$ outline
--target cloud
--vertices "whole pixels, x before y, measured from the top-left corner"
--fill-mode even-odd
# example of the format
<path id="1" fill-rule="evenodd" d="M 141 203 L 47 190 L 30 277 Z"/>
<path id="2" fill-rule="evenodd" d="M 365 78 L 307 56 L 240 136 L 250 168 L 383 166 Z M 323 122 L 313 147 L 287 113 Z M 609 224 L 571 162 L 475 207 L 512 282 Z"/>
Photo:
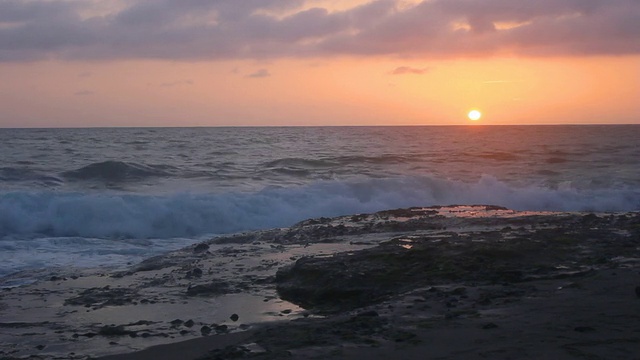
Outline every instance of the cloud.
<path id="1" fill-rule="evenodd" d="M 108 7 L 97 1 L 75 0 L 58 1 L 38 0 L 2 0 L 0 4 L 0 61 L 24 61 L 48 59 L 77 60 L 155 59 L 178 60 L 264 59 L 286 57 L 379 56 L 456 58 L 470 56 L 491 56 L 497 54 L 513 54 L 537 56 L 576 55 L 613 55 L 640 54 L 640 0 L 425 0 L 409 5 L 400 0 L 364 0 L 348 9 L 338 11 L 307 5 L 304 0 L 131 0 Z"/>
<path id="2" fill-rule="evenodd" d="M 260 69 L 248 75 L 245 77 L 252 78 L 262 78 L 271 76 L 270 72 L 266 69 Z"/>
<path id="3" fill-rule="evenodd" d="M 400 66 L 402 67 L 398 67 L 391 72 L 392 75 L 397 75 L 412 74 L 421 75 L 426 73 L 431 69 L 427 68 L 414 68 L 406 66 Z"/>

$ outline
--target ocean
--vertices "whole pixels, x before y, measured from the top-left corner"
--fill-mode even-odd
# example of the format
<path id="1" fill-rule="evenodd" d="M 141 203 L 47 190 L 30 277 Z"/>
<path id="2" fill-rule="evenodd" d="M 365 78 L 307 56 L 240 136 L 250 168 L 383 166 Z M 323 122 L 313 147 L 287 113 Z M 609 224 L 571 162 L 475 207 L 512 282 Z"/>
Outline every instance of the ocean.
<path id="1" fill-rule="evenodd" d="M 327 217 L 405 207 L 462 204 L 492 204 L 519 210 L 550 211 L 594 211 L 605 212 L 640 210 L 640 125 L 557 126 L 438 126 L 416 127 L 272 127 L 250 128 L 97 128 L 75 129 L 0 129 L 0 277 L 60 267 L 118 267 L 223 234 L 287 226 L 308 218 Z"/>

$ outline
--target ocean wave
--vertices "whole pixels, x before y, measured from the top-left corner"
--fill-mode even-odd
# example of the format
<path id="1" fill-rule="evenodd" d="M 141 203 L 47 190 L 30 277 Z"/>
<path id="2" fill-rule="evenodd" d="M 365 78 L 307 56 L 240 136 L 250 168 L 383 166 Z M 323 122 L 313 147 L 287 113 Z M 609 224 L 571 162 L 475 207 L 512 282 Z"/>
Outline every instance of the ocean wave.
<path id="1" fill-rule="evenodd" d="M 388 155 L 370 156 L 343 156 L 335 158 L 341 165 L 362 164 L 391 164 L 408 163 L 422 160 L 422 155 Z"/>
<path id="2" fill-rule="evenodd" d="M 515 161 L 519 159 L 519 156 L 515 154 L 508 152 L 484 152 L 474 155 L 475 157 L 486 159 L 500 161 Z"/>
<path id="3" fill-rule="evenodd" d="M 306 168 L 310 169 L 319 168 L 334 167 L 340 165 L 336 163 L 329 160 L 310 159 L 298 158 L 284 158 L 266 162 L 268 163 L 263 164 L 263 167 L 270 168 L 283 168 L 287 167 L 302 168 Z"/>
<path id="4" fill-rule="evenodd" d="M 54 176 L 49 175 L 41 173 L 37 171 L 27 168 L 6 167 L 2 167 L 0 170 L 0 181 L 5 182 L 10 182 L 33 181 L 45 183 L 61 183 L 62 180 Z"/>
<path id="5" fill-rule="evenodd" d="M 55 237 L 124 238 L 159 238 L 190 237 L 286 226 L 308 218 L 362 213 L 402 207 L 459 204 L 493 204 L 519 210 L 594 211 L 621 211 L 640 210 L 640 189 L 615 189 L 579 190 L 565 184 L 557 188 L 534 186 L 519 188 L 484 175 L 478 182 L 470 183 L 423 176 L 353 181 L 321 181 L 309 185 L 293 187 L 270 187 L 254 193 L 237 192 L 213 194 L 180 193 L 165 195 L 141 195 L 94 193 L 28 192 L 12 192 L 0 194 L 0 237 Z"/>
<path id="6" fill-rule="evenodd" d="M 76 180 L 98 180 L 103 181 L 116 182 L 136 180 L 140 180 L 151 177 L 163 177 L 171 175 L 172 167 L 163 165 L 147 165 L 130 162 L 116 161 L 102 161 L 104 162 L 93 163 L 78 169 L 64 172 L 63 177 Z"/>

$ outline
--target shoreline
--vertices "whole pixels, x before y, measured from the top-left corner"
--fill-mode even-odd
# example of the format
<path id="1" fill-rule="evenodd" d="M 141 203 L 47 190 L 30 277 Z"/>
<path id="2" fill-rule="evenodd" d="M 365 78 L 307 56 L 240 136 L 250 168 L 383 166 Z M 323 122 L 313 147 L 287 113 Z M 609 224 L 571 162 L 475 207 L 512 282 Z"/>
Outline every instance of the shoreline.
<path id="1" fill-rule="evenodd" d="M 607 358 L 607 353 L 618 358 L 632 358 L 640 340 L 637 311 L 640 299 L 640 212 L 607 214 L 548 212 L 518 212 L 499 207 L 482 205 L 400 209 L 368 214 L 306 220 L 289 228 L 244 233 L 217 238 L 144 261 L 124 271 L 109 273 L 89 270 L 72 274 L 54 273 L 46 281 L 4 290 L 0 299 L 0 356 L 9 360 L 32 356 L 43 359 L 151 359 L 160 351 L 165 359 L 268 358 L 333 359 L 367 357 L 373 359 L 397 356 L 404 358 Z"/>

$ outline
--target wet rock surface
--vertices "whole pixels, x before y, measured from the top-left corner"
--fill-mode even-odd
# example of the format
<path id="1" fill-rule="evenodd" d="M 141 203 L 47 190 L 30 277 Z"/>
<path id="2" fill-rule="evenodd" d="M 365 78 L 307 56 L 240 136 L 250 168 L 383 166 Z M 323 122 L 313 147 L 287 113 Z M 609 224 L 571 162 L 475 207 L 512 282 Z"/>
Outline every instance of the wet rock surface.
<path id="1" fill-rule="evenodd" d="M 135 290 L 124 288 L 111 288 L 109 285 L 102 288 L 92 288 L 82 291 L 76 296 L 65 300 L 64 305 L 82 305 L 86 307 L 93 307 L 100 308 L 106 306 L 120 306 L 132 303 L 137 296 L 137 292 Z"/>
<path id="2" fill-rule="evenodd" d="M 276 275 L 277 289 L 282 298 L 307 308 L 325 311 L 342 311 L 369 305 L 416 288 L 450 283 L 481 284 L 519 283 L 535 280 L 587 276 L 598 269 L 617 267 L 621 256 L 640 258 L 640 217 L 624 215 L 599 217 L 592 214 L 585 215 L 575 214 L 556 221 L 515 217 L 503 223 L 503 219 L 482 219 L 498 226 L 505 225 L 499 230 L 458 232 L 450 231 L 434 231 L 430 233 L 398 236 L 375 247 L 355 252 L 345 252 L 329 256 L 301 258 L 291 265 L 280 269 Z M 508 226 L 515 223 L 522 224 L 517 228 Z M 404 216 L 408 216 L 407 212 L 395 211 Z M 529 226 L 521 226 L 529 219 Z M 414 230 L 425 230 L 418 225 Z"/>
<path id="3" fill-rule="evenodd" d="M 631 319 L 637 319 L 638 289 L 640 282 L 640 213 L 607 214 L 519 212 L 493 206 L 454 206 L 404 209 L 303 221 L 289 228 L 251 232 L 220 237 L 184 249 L 148 259 L 132 267 L 109 274 L 101 270 L 82 273 L 49 272 L 39 283 L 3 291 L 0 300 L 0 358 L 83 359 L 126 352 L 187 340 L 225 339 L 239 332 L 247 332 L 246 341 L 207 348 L 190 358 L 213 359 L 240 358 L 272 359 L 417 358 L 412 349 L 425 345 L 434 358 L 571 358 L 612 358 L 625 358 L 640 341 Z M 184 352 L 160 352 L 167 359 L 184 359 Z M 516 333 L 523 344 L 504 343 Z M 265 321 L 290 320 L 265 325 Z"/>

